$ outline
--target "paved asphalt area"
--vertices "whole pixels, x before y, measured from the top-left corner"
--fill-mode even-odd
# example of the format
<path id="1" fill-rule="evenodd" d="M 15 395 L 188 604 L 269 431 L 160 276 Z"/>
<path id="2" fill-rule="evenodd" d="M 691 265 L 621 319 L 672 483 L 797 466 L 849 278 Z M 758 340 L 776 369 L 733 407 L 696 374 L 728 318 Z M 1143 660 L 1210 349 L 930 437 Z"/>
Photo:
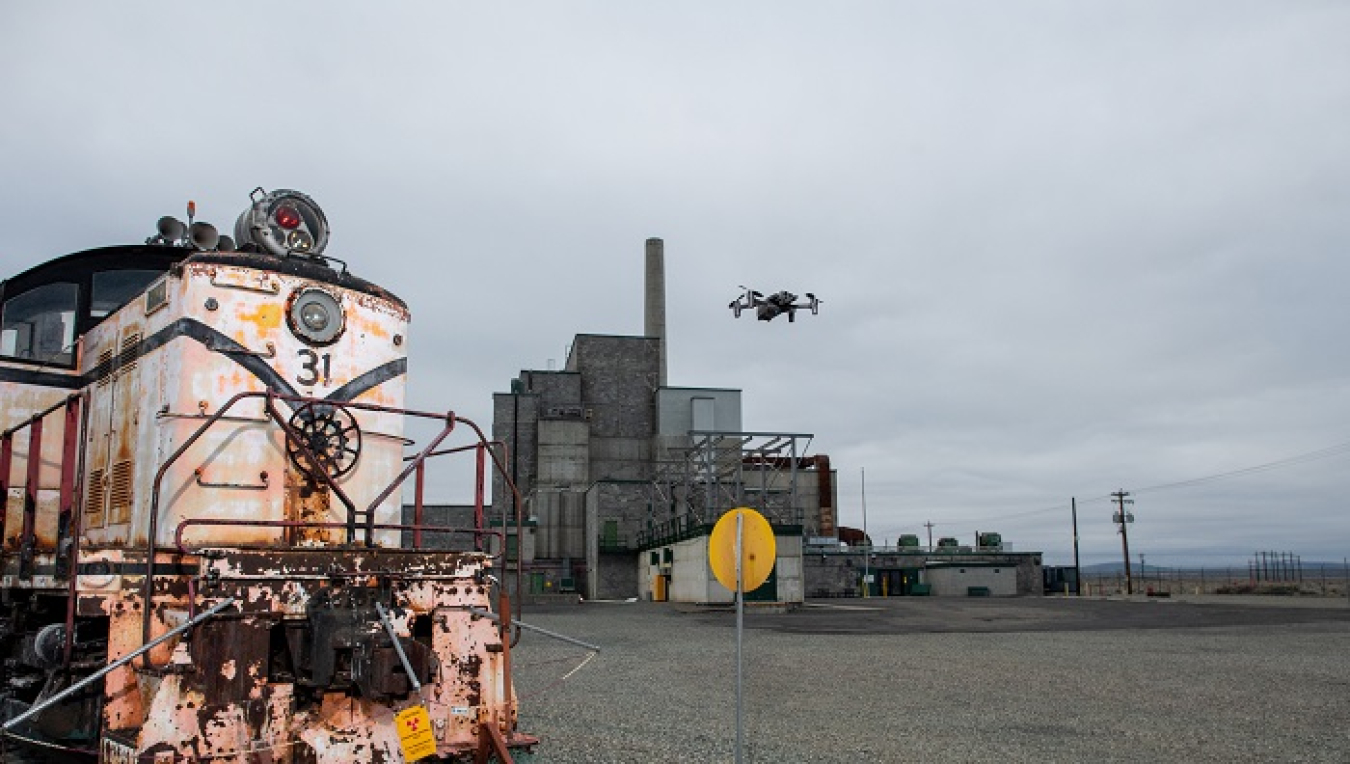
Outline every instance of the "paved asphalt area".
<path id="1" fill-rule="evenodd" d="M 1082 598 L 816 600 L 788 613 L 746 612 L 743 642 L 742 762 L 1350 762 L 1350 604 L 1343 600 L 1213 597 L 1135 600 Z M 590 660 L 586 650 L 528 632 L 513 653 L 523 729 L 543 742 L 524 762 L 731 762 L 736 760 L 735 611 L 636 601 L 527 608 L 522 620 L 602 647 Z"/>
<path id="2" fill-rule="evenodd" d="M 1220 626 L 1262 626 L 1328 622 L 1350 623 L 1350 603 L 1343 600 L 1303 600 L 1267 598 L 1232 599 L 1218 596 L 1202 598 L 1071 599 L 1063 598 L 1001 599 L 985 598 L 941 599 L 907 598 L 836 600 L 814 600 L 794 613 L 757 615 L 753 606 L 745 611 L 749 627 L 799 634 L 871 634 L 988 633 L 1215 627 Z M 706 608 L 682 607 L 683 612 L 696 613 Z M 734 614 L 731 607 L 719 609 Z"/>

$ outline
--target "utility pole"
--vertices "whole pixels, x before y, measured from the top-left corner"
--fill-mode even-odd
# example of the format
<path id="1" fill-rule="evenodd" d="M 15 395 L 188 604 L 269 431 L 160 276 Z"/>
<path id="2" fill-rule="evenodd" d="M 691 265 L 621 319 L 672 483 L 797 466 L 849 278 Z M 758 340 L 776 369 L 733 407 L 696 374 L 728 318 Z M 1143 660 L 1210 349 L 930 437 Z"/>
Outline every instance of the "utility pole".
<path id="1" fill-rule="evenodd" d="M 860 468 L 861 502 L 865 550 L 864 559 L 863 596 L 870 597 L 871 579 L 870 569 L 871 543 L 867 533 L 867 520 L 865 486 L 865 468 Z"/>
<path id="2" fill-rule="evenodd" d="M 1132 499 L 1128 498 L 1131 494 L 1122 490 L 1111 494 L 1118 508 L 1113 519 L 1119 526 L 1119 532 L 1122 538 L 1123 554 L 1127 596 L 1133 594 L 1132 579 L 1128 542 L 1127 525 L 1133 522 L 1132 514 L 1126 512 L 1125 507 L 1134 503 Z"/>
<path id="3" fill-rule="evenodd" d="M 1079 537 L 1077 524 L 1076 507 L 1076 497 L 1071 497 L 1073 541 L 1075 577 L 1075 596 L 1081 596 L 1081 572 L 1079 554 Z"/>
<path id="4" fill-rule="evenodd" d="M 930 520 L 924 524 L 927 529 L 928 539 L 928 550 L 930 553 L 933 551 L 933 547 L 932 530 L 934 525 Z"/>

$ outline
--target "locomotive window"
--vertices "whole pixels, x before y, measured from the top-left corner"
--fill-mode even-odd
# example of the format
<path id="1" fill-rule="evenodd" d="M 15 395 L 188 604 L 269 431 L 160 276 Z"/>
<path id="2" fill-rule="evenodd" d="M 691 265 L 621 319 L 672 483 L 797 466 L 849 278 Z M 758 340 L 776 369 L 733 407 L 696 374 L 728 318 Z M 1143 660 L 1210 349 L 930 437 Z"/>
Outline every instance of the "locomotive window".
<path id="1" fill-rule="evenodd" d="M 116 270 L 99 272 L 93 274 L 93 283 L 90 315 L 94 318 L 103 318 L 116 310 L 138 295 L 155 279 L 162 274 L 162 271 L 150 270 Z"/>
<path id="2" fill-rule="evenodd" d="M 79 289 L 74 283 L 51 283 L 31 290 L 6 301 L 0 313 L 0 355 L 13 358 L 70 366 L 74 361 L 75 317 Z"/>

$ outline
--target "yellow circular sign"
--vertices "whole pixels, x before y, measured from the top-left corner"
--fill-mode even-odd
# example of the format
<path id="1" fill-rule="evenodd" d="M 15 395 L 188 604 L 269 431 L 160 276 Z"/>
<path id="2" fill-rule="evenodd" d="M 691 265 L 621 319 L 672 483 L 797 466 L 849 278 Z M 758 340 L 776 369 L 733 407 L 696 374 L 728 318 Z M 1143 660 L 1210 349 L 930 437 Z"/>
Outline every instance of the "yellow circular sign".
<path id="1" fill-rule="evenodd" d="M 736 555 L 737 517 L 741 517 L 741 570 L 742 592 L 755 590 L 767 580 L 776 560 L 776 543 L 770 523 L 760 514 L 751 508 L 741 507 L 727 511 L 716 523 L 709 538 L 708 552 L 710 565 L 717 580 L 729 590 L 736 592 Z"/>

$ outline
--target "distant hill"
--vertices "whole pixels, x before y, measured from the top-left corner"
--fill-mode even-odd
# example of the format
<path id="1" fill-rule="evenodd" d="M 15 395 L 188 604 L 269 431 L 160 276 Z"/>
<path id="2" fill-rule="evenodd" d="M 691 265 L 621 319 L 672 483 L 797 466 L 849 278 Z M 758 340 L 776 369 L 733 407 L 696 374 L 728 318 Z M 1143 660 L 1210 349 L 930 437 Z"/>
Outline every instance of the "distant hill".
<path id="1" fill-rule="evenodd" d="M 1176 571 L 1190 572 L 1231 570 L 1245 573 L 1248 569 L 1248 563 L 1199 565 L 1163 566 L 1148 564 L 1145 571 L 1136 563 L 1131 564 L 1131 575 L 1141 575 L 1145 572 L 1151 574 L 1159 572 L 1166 573 Z M 1303 576 L 1320 575 L 1323 570 L 1328 574 L 1339 578 L 1344 576 L 1346 568 L 1344 562 L 1302 561 L 1301 566 Z M 1083 576 L 1107 576 L 1124 574 L 1124 562 L 1109 562 L 1081 566 Z"/>

